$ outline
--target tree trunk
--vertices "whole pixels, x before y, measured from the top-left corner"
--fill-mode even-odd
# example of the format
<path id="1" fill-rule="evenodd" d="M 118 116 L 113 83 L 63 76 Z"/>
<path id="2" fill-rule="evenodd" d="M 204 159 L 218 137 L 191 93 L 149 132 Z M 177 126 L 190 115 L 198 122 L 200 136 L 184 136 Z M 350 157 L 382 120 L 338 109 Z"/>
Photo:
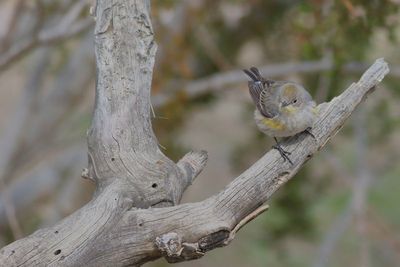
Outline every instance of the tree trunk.
<path id="1" fill-rule="evenodd" d="M 97 66 L 96 100 L 92 124 L 88 132 L 89 167 L 82 175 L 94 181 L 97 188 L 92 200 L 80 209 L 52 227 L 39 230 L 27 237 L 16 241 L 0 250 L 0 266 L 138 266 L 144 263 L 164 256 L 170 263 L 199 258 L 212 249 L 228 244 L 243 225 L 268 208 L 263 204 L 284 184 L 295 175 L 307 160 L 324 145 L 337 132 L 359 103 L 383 78 L 390 71 L 384 59 L 377 60 L 364 74 L 358 82 L 351 85 L 345 92 L 328 103 L 319 105 L 318 118 L 313 128 L 314 138 L 301 134 L 290 139 L 282 145 L 284 149 L 292 152 L 291 157 L 294 165 L 282 161 L 278 152 L 273 150 L 266 154 L 218 194 L 200 202 L 179 205 L 182 194 L 204 167 L 207 159 L 206 151 L 190 152 L 176 164 L 161 152 L 151 126 L 150 109 L 150 90 L 156 47 L 150 19 L 150 0 L 98 0 L 96 8 L 95 46 Z"/>

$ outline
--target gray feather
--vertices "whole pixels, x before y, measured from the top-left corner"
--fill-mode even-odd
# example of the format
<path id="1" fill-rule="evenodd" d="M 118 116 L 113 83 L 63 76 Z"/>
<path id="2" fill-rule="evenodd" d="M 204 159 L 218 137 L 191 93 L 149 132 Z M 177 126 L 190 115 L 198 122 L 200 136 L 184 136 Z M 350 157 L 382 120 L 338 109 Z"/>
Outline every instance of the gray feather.
<path id="1" fill-rule="evenodd" d="M 271 118 L 277 116 L 279 112 L 279 108 L 277 100 L 273 97 L 273 93 L 272 90 L 276 88 L 273 88 L 269 87 L 262 91 L 260 95 L 260 105 L 261 107 L 268 116 L 266 117 Z"/>
<path id="2" fill-rule="evenodd" d="M 253 101 L 257 108 L 264 117 L 270 118 L 275 117 L 278 113 L 278 108 L 277 104 L 273 101 L 271 93 L 271 87 L 276 84 L 274 81 L 263 78 L 260 73 L 258 69 L 254 67 L 251 67 L 250 70 L 243 70 L 248 77 L 252 80 L 248 82 L 249 91 Z"/>

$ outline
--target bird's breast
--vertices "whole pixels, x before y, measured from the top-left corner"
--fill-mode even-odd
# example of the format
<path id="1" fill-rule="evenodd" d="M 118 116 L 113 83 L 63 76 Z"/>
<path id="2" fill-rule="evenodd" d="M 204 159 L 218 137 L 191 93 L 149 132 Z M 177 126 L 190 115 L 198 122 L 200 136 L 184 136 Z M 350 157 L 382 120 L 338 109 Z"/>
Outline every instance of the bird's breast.
<path id="1" fill-rule="evenodd" d="M 270 119 L 271 118 L 263 118 L 262 121 L 263 124 L 267 127 L 273 130 L 284 130 L 285 128 L 285 124 L 279 120 L 274 118 Z"/>
<path id="2" fill-rule="evenodd" d="M 315 112 L 314 107 L 307 107 L 298 111 L 294 112 L 282 112 L 277 116 L 273 118 L 266 118 L 256 111 L 255 116 L 256 123 L 259 129 L 266 134 L 270 136 L 277 137 L 285 137 L 292 136 L 303 131 L 309 127 L 312 127 L 314 120 L 316 116 Z"/>

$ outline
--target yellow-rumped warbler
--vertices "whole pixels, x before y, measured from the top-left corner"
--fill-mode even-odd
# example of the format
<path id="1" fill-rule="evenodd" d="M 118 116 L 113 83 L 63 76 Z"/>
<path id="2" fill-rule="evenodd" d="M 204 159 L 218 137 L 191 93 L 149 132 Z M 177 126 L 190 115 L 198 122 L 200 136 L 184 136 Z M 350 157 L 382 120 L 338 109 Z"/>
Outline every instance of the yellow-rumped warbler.
<path id="1" fill-rule="evenodd" d="M 293 136 L 302 132 L 306 132 L 314 137 L 310 130 L 316 117 L 316 104 L 309 93 L 300 85 L 293 82 L 268 80 L 262 77 L 258 69 L 253 67 L 248 70 L 243 70 L 251 79 L 248 83 L 250 94 L 256 106 L 254 117 L 258 128 L 264 133 L 274 138 L 276 145 L 272 147 L 278 150 L 285 161 L 287 160 L 293 164 L 289 157 L 291 153 L 283 149 L 277 139 L 277 137 L 286 137 Z"/>

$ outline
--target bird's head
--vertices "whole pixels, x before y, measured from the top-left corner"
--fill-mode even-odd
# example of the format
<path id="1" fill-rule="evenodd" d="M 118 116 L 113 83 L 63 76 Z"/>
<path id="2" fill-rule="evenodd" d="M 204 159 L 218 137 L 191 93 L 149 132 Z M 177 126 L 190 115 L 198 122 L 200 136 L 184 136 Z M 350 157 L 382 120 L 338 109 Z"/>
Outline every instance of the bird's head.
<path id="1" fill-rule="evenodd" d="M 312 99 L 308 92 L 300 85 L 293 83 L 285 83 L 279 91 L 280 93 L 279 105 L 281 110 L 284 112 L 289 113 L 289 114 L 297 111 L 305 106 L 308 102 L 312 101 Z"/>

